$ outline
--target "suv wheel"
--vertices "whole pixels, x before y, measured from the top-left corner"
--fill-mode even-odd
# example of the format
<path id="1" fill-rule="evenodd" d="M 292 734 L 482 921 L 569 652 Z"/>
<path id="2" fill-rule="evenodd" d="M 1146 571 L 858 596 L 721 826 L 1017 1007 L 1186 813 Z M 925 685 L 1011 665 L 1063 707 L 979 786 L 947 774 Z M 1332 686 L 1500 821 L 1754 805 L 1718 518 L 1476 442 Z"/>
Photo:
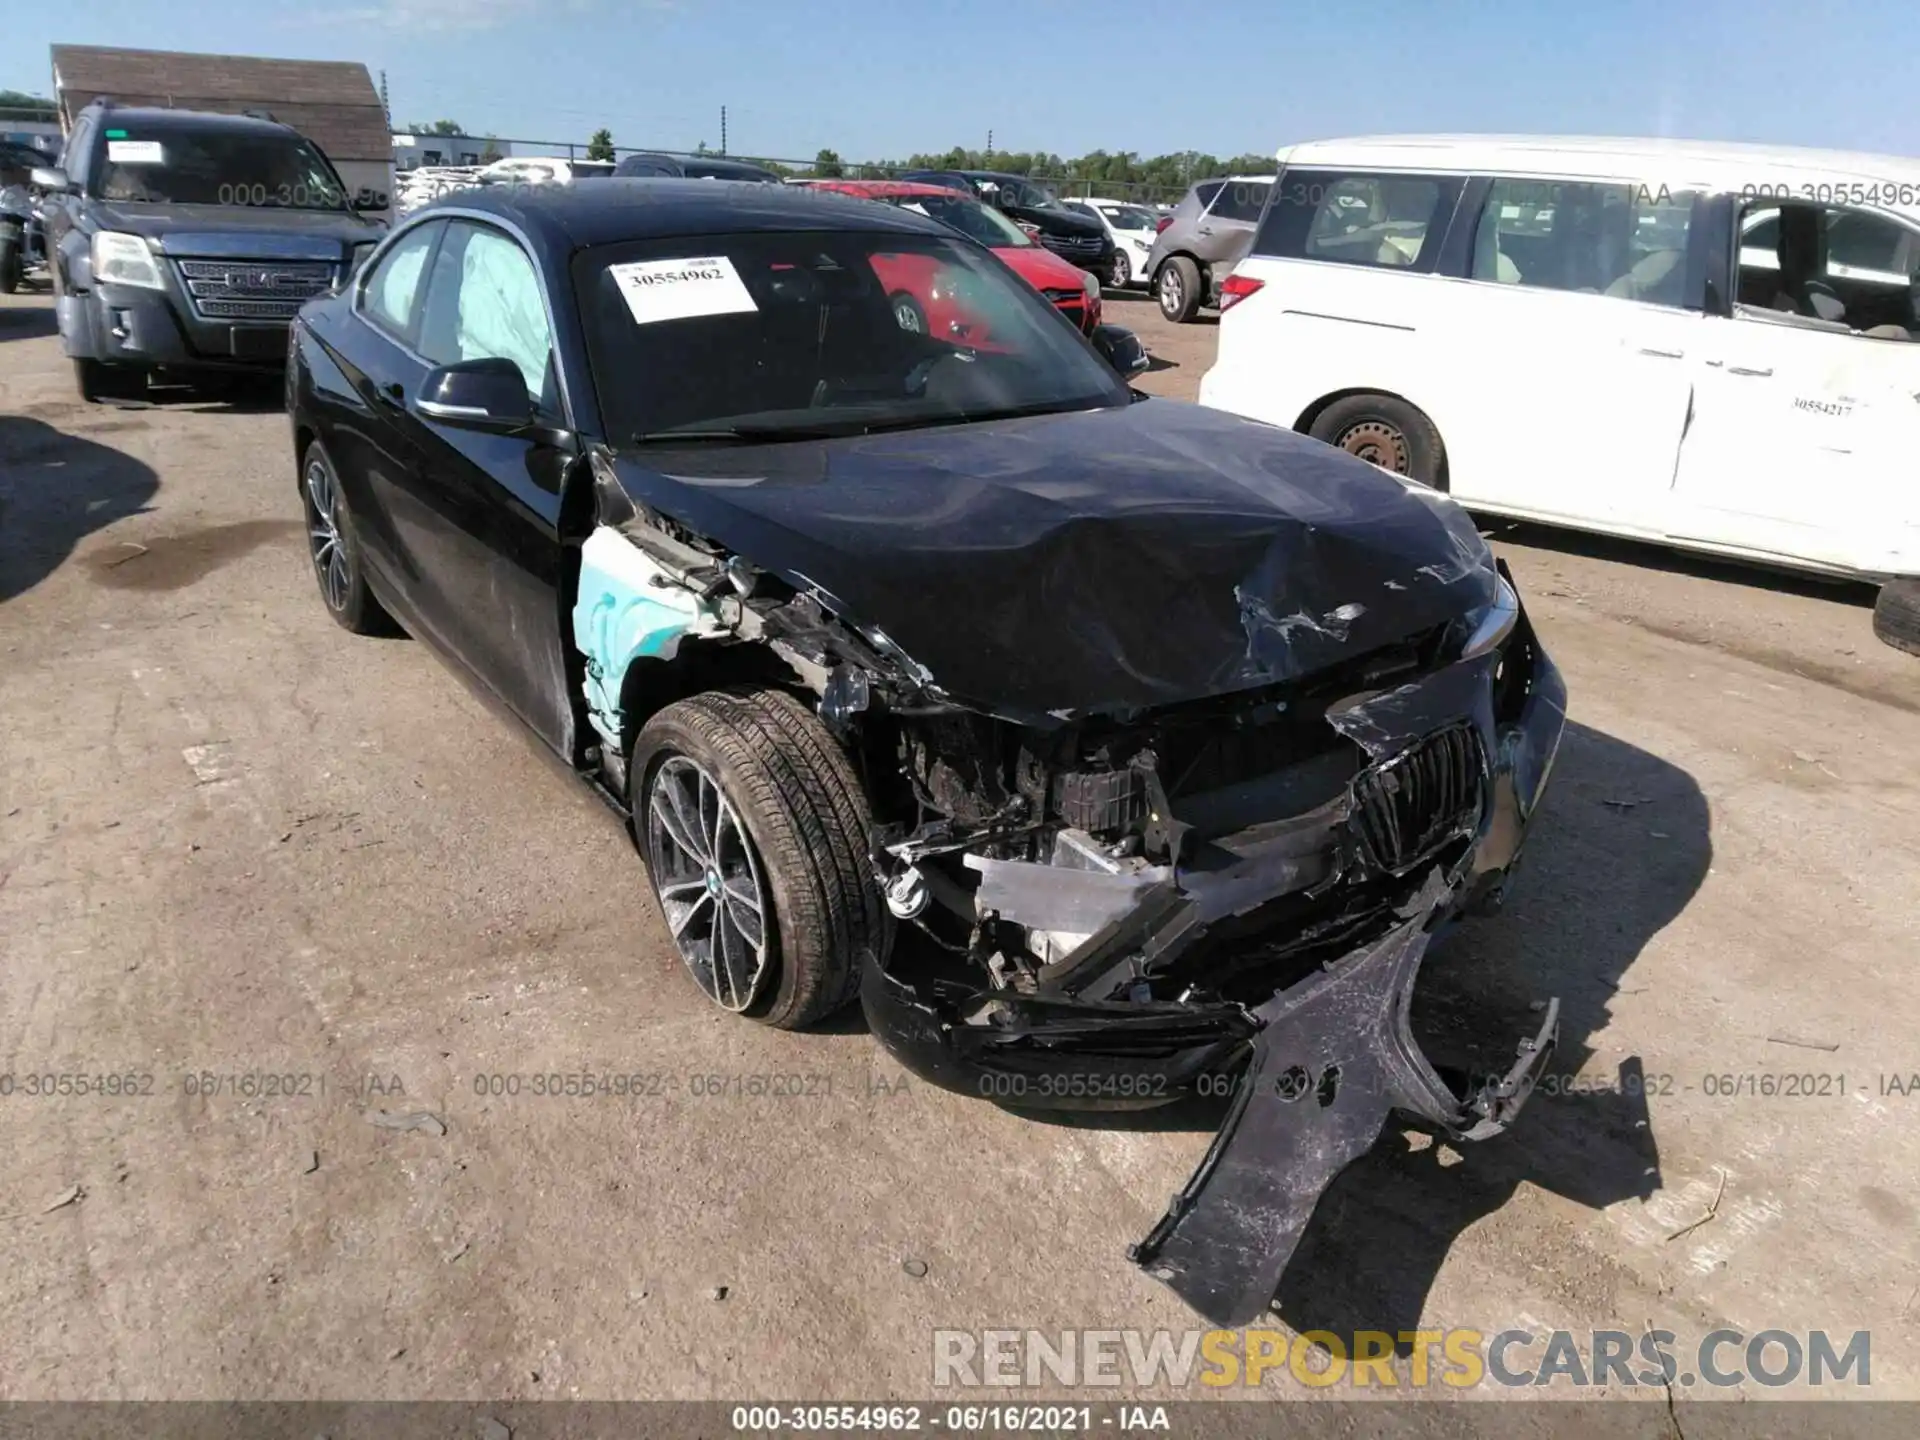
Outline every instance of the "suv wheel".
<path id="1" fill-rule="evenodd" d="M 1132 283 L 1132 269 L 1127 253 L 1123 249 L 1116 247 L 1113 258 L 1108 283 L 1114 288 L 1124 288 Z"/>
<path id="2" fill-rule="evenodd" d="M 146 372 L 138 367 L 113 365 L 90 359 L 76 358 L 72 362 L 76 388 L 81 399 L 86 402 L 141 400 L 146 393 Z"/>
<path id="3" fill-rule="evenodd" d="M 699 694 L 662 709 L 641 729 L 628 771 L 633 821 L 662 916 L 691 977 L 717 1006 L 779 1028 L 800 1029 L 838 1010 L 857 994 L 866 955 L 885 959 L 893 929 L 867 861 L 870 808 L 846 757 L 813 713 L 784 691 L 743 687 Z"/>
<path id="4" fill-rule="evenodd" d="M 1308 431 L 1311 436 L 1386 470 L 1428 487 L 1444 491 L 1444 450 L 1439 433 L 1425 414 L 1403 400 L 1383 394 L 1364 394 L 1346 397 L 1331 404 L 1316 417 Z"/>
<path id="5" fill-rule="evenodd" d="M 1156 296 L 1163 316 L 1174 323 L 1184 323 L 1190 320 L 1200 306 L 1201 286 L 1197 264 L 1186 256 L 1175 256 L 1163 264 L 1157 277 Z"/>

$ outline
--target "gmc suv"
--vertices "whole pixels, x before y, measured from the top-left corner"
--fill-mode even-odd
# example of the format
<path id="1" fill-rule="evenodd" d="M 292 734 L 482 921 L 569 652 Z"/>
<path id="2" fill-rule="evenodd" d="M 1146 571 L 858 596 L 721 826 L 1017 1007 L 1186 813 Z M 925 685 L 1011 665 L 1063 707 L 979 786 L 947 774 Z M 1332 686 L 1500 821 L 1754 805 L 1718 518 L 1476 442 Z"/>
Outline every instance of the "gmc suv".
<path id="1" fill-rule="evenodd" d="M 71 360 L 82 399 L 138 399 L 152 370 L 194 372 L 268 370 L 284 365 L 290 321 L 303 302 L 340 282 L 383 236 L 385 226 L 359 218 L 336 171 L 319 148 L 290 127 L 261 117 L 117 106 L 102 100 L 86 107 L 73 123 L 59 169 L 37 168 L 33 180 L 44 190 L 47 239 L 63 351 Z"/>

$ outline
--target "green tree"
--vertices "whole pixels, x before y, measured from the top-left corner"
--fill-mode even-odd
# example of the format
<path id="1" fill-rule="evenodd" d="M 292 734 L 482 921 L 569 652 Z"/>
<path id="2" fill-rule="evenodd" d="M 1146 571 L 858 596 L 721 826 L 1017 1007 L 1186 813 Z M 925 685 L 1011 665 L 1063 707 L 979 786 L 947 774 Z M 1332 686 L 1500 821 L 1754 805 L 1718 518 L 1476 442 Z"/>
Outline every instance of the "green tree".
<path id="1" fill-rule="evenodd" d="M 480 157 L 480 164 L 491 164 L 503 157 L 498 145 L 496 136 L 488 135 Z"/>
<path id="2" fill-rule="evenodd" d="M 615 159 L 615 151 L 610 129 L 603 127 L 594 132 L 589 140 L 586 151 L 586 158 L 595 161 L 611 161 Z"/>
<path id="3" fill-rule="evenodd" d="M 408 127 L 409 133 L 442 136 L 455 136 L 464 135 L 468 133 L 458 121 L 447 119 L 441 119 L 430 123 L 418 122 Z"/>
<path id="4" fill-rule="evenodd" d="M 0 89 L 0 112 L 13 112 L 11 118 L 29 118 L 17 112 L 37 112 L 38 116 L 51 119 L 57 114 L 54 100 L 47 97 L 11 89 Z"/>
<path id="5" fill-rule="evenodd" d="M 811 173 L 817 178 L 841 178 L 845 173 L 845 168 L 838 154 L 830 148 L 823 148 L 817 152 Z"/>

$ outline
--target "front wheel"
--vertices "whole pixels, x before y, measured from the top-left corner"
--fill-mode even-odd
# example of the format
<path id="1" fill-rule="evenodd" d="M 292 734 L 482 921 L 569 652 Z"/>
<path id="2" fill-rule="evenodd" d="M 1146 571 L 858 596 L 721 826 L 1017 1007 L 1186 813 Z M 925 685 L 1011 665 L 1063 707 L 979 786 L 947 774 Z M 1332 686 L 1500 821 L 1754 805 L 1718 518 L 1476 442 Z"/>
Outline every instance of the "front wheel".
<path id="1" fill-rule="evenodd" d="M 1920 655 L 1920 579 L 1896 579 L 1887 582 L 1879 591 L 1873 613 L 1873 627 L 1875 635 L 1886 644 L 1910 654 Z"/>
<path id="2" fill-rule="evenodd" d="M 24 274 L 24 261 L 20 245 L 16 240 L 0 241 L 0 294 L 12 294 L 17 290 Z"/>
<path id="3" fill-rule="evenodd" d="M 1197 263 L 1184 256 L 1175 256 L 1162 265 L 1156 281 L 1156 297 L 1163 317 L 1174 323 L 1186 323 L 1200 308 L 1201 285 Z"/>
<path id="4" fill-rule="evenodd" d="M 1124 288 L 1132 283 L 1132 267 L 1126 252 L 1116 247 L 1110 269 L 1109 284 L 1114 288 Z"/>
<path id="5" fill-rule="evenodd" d="M 896 322 L 901 330 L 912 334 L 923 335 L 927 333 L 928 323 L 924 310 L 912 295 L 902 291 L 890 295 L 890 302 Z"/>
<path id="6" fill-rule="evenodd" d="M 870 809 L 846 757 L 816 717 L 788 693 L 773 689 L 741 688 L 706 692 L 668 706 L 647 722 L 636 742 L 628 774 L 634 825 L 661 914 L 683 962 L 701 991 L 720 1008 L 784 1029 L 804 1028 L 841 1008 L 857 993 L 865 956 L 886 957 L 893 929 L 867 862 Z"/>

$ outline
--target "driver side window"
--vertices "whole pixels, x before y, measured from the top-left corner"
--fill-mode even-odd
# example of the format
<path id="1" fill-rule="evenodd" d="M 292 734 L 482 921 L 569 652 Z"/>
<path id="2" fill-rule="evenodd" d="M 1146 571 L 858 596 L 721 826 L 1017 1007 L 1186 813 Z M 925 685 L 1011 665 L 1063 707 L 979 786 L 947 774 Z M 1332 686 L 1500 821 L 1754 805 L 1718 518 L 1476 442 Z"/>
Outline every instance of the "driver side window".
<path id="1" fill-rule="evenodd" d="M 551 334 L 540 276 L 528 254 L 506 233 L 467 221 L 453 221 L 432 265 L 418 345 L 421 355 L 436 366 L 490 357 L 508 358 L 520 369 L 531 397 L 542 414 L 556 415 L 560 409 Z"/>

